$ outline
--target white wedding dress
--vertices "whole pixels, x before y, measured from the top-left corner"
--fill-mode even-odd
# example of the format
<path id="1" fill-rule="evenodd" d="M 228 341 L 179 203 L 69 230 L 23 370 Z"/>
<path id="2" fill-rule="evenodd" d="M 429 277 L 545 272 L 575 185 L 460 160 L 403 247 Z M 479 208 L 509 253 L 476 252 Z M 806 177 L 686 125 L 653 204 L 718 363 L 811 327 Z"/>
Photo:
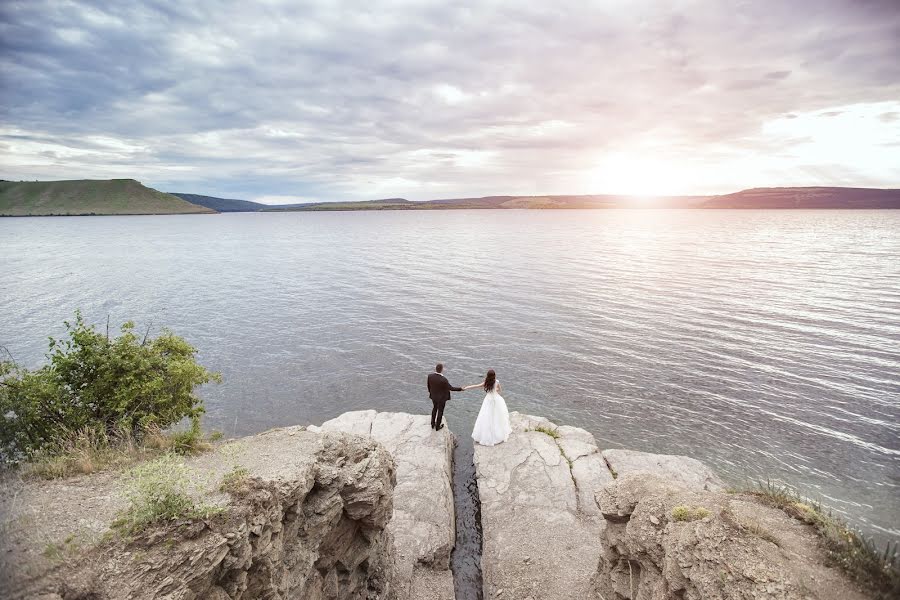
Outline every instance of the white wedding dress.
<path id="1" fill-rule="evenodd" d="M 511 429 L 508 410 L 504 399 L 497 391 L 500 382 L 497 382 L 492 390 L 486 394 L 472 433 L 472 437 L 479 445 L 492 446 L 506 441 L 511 433 Z"/>

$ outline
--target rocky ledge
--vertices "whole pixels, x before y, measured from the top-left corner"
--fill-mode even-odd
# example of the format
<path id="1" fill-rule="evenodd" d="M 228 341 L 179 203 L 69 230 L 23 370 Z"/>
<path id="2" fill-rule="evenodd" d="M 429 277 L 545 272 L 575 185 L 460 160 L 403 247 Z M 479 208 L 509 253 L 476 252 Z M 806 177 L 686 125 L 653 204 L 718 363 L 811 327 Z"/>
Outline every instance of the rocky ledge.
<path id="1" fill-rule="evenodd" d="M 556 425 L 546 419 L 513 412 L 510 416 L 514 431 L 507 442 L 493 447 L 476 446 L 475 455 L 484 539 L 482 563 L 485 599 L 560 600 L 572 598 L 606 600 L 702 600 L 749 599 L 860 600 L 866 597 L 828 562 L 815 531 L 779 510 L 762 505 L 753 495 L 725 493 L 723 482 L 706 466 L 693 458 L 622 450 L 600 450 L 591 434 L 581 429 Z"/>
<path id="2" fill-rule="evenodd" d="M 312 433 L 299 426 L 274 430 L 226 444 L 216 451 L 186 461 L 192 494 L 221 509 L 209 519 L 190 519 L 153 526 L 134 537 L 109 535 L 111 524 L 124 502 L 118 477 L 103 474 L 53 482 L 32 482 L 25 485 L 12 503 L 5 503 L 3 521 L 8 534 L 3 544 L 2 597 L 60 599 L 142 599 L 334 598 L 387 597 L 394 549 L 386 525 L 392 514 L 395 473 L 391 456 L 371 438 L 335 433 Z M 228 473 L 242 473 L 225 492 L 220 488 Z M 50 555 L 39 546 L 47 540 L 59 550 Z"/>
<path id="3" fill-rule="evenodd" d="M 426 416 L 358 410 L 314 427 L 287 427 L 232 441 L 186 462 L 193 495 L 220 508 L 214 516 L 157 524 L 131 537 L 113 534 L 111 524 L 126 504 L 118 472 L 49 481 L 5 481 L 0 498 L 0 597 L 78 600 L 97 599 L 235 600 L 252 598 L 330 600 L 452 600 L 455 591 L 448 565 L 455 538 L 452 480 L 453 439 L 448 430 L 432 432 Z M 729 493 L 711 470 L 692 458 L 619 450 L 601 450 L 588 431 L 557 425 L 543 418 L 511 413 L 513 432 L 508 441 L 493 447 L 476 446 L 475 459 L 483 529 L 482 563 L 485 599 L 701 600 L 750 599 L 861 600 L 867 596 L 827 563 L 825 552 L 811 528 L 748 495 Z"/>
<path id="4" fill-rule="evenodd" d="M 346 414 L 319 427 L 282 428 L 226 443 L 212 452 L 185 460 L 193 496 L 221 509 L 215 516 L 153 526 L 132 539 L 112 534 L 112 523 L 126 504 L 119 474 L 105 473 L 53 481 L 9 482 L 0 499 L 3 538 L 0 542 L 0 598 L 228 600 L 256 598 L 450 600 L 455 596 L 448 562 L 454 539 L 454 511 L 450 487 L 453 441 L 448 431 L 431 432 L 427 416 L 362 412 Z"/>

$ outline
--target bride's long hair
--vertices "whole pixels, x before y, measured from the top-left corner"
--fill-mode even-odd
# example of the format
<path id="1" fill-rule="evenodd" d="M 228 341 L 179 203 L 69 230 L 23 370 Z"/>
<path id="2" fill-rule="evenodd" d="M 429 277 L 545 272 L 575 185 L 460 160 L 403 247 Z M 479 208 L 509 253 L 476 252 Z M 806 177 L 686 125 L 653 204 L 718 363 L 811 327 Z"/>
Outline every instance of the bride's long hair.
<path id="1" fill-rule="evenodd" d="M 490 368 L 487 372 L 483 385 L 485 392 L 489 392 L 493 390 L 495 386 L 496 380 L 496 375 L 494 370 Z"/>

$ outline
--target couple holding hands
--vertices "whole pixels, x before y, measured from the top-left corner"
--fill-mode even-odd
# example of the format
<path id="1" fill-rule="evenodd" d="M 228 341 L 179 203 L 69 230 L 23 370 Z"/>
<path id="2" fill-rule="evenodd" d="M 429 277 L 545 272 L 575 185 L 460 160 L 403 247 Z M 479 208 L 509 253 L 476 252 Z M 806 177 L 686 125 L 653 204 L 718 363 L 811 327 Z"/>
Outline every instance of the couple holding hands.
<path id="1" fill-rule="evenodd" d="M 443 373 L 444 368 L 442 363 L 438 363 L 433 373 L 428 375 L 427 386 L 433 405 L 431 416 L 431 426 L 436 432 L 443 428 L 442 419 L 446 402 L 450 399 L 452 390 L 458 392 L 479 387 L 483 388 L 486 394 L 474 426 L 472 436 L 474 441 L 481 445 L 492 446 L 507 440 L 511 432 L 508 410 L 504 398 L 500 395 L 501 387 L 494 370 L 488 370 L 483 382 L 463 387 L 453 387 Z"/>

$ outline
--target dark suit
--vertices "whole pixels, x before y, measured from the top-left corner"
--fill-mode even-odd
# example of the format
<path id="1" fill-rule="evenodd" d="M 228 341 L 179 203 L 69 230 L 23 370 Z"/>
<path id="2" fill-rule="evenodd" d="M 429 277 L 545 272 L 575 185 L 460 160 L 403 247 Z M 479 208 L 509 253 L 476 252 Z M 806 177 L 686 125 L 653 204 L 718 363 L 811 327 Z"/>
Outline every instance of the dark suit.
<path id="1" fill-rule="evenodd" d="M 462 391 L 462 388 L 452 386 L 447 379 L 441 374 L 435 372 L 428 375 L 427 384 L 430 397 L 433 403 L 433 408 L 431 418 L 431 424 L 432 428 L 436 428 L 441 425 L 445 404 L 451 397 L 450 391 Z"/>

